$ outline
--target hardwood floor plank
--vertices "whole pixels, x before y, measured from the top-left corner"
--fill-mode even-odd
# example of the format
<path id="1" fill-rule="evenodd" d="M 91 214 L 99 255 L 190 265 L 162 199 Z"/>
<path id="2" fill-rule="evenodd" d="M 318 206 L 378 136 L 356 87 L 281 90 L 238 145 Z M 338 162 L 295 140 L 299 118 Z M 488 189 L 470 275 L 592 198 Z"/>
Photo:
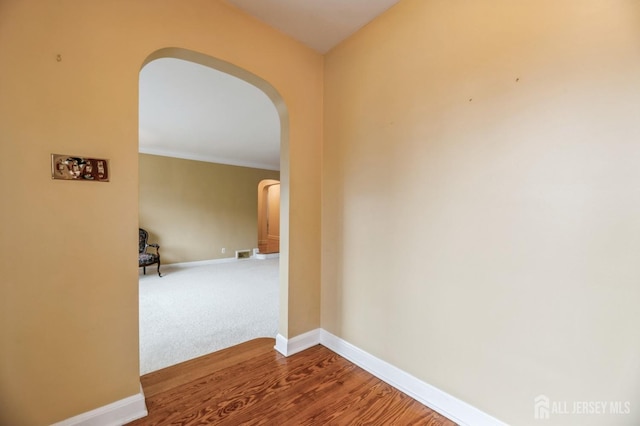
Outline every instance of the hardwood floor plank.
<path id="1" fill-rule="evenodd" d="M 369 386 L 361 386 L 358 393 L 353 393 L 347 398 L 343 398 L 334 405 L 335 412 L 331 415 L 332 421 L 336 424 L 355 424 L 359 419 L 366 418 L 374 424 L 385 424 L 375 422 L 378 411 L 371 411 L 372 406 L 377 410 L 387 410 L 389 404 L 395 402 L 390 398 L 389 385 L 378 380 L 373 380 Z M 302 423 L 305 424 L 318 424 L 318 420 L 324 424 L 325 420 L 316 416 L 313 423 Z"/>
<path id="2" fill-rule="evenodd" d="M 265 354 L 243 363 L 247 367 L 246 374 L 256 370 L 262 375 L 252 375 L 250 379 L 242 372 L 233 367 L 219 371 L 210 375 L 179 386 L 173 389 L 157 394 L 153 397 L 147 399 L 148 408 L 150 412 L 149 421 L 159 421 L 152 424 L 163 424 L 181 416 L 193 416 L 193 413 L 204 407 L 219 409 L 220 400 L 224 400 L 237 389 L 241 389 L 249 394 L 255 391 L 255 382 L 260 383 L 265 377 L 270 378 L 274 363 L 274 356 L 270 354 Z"/>
<path id="3" fill-rule="evenodd" d="M 145 391 L 145 396 L 150 397 L 156 394 L 218 371 L 245 361 L 262 354 L 273 352 L 274 340 L 269 338 L 261 338 L 252 340 L 239 345 L 193 359 L 173 366 L 149 373 L 141 377 L 141 383 Z"/>
<path id="4" fill-rule="evenodd" d="M 365 389 L 368 389 L 376 383 L 377 379 L 357 367 L 356 367 L 351 374 L 339 383 L 336 390 L 325 398 L 317 401 L 316 403 L 301 407 L 298 414 L 292 418 L 292 424 L 308 425 L 325 424 L 336 424 L 337 419 L 345 412 L 351 409 L 353 399 Z"/>
<path id="5" fill-rule="evenodd" d="M 297 383 L 312 382 L 318 371 L 323 371 L 329 374 L 340 366 L 335 363 L 340 358 L 336 355 L 326 356 L 318 345 L 317 350 L 309 349 L 309 354 L 314 356 L 300 357 L 295 364 L 281 366 L 264 375 L 252 375 L 238 386 L 230 387 L 234 391 L 228 394 L 217 396 L 208 401 L 206 405 L 216 404 L 215 410 L 200 416 L 200 420 L 216 423 L 226 420 L 240 423 L 250 420 L 255 416 L 251 413 L 258 413 L 272 410 L 273 400 L 287 394 Z M 197 409 L 201 412 L 205 407 L 204 403 Z"/>
<path id="6" fill-rule="evenodd" d="M 148 417 L 129 423 L 134 426 L 171 425 L 193 426 L 198 425 L 346 425 L 357 424 L 450 426 L 455 424 L 326 348 L 318 345 L 289 357 L 284 357 L 273 349 L 274 339 L 258 339 L 143 376 L 141 380 L 149 413 Z"/>
<path id="7" fill-rule="evenodd" d="M 344 381 L 349 379 L 353 372 L 357 367 L 340 359 L 331 370 L 317 371 L 313 376 L 309 376 L 306 381 L 301 381 L 277 394 L 273 395 L 272 401 L 268 401 L 270 407 L 259 406 L 242 413 L 237 418 L 252 425 L 275 424 L 281 424 L 296 418 L 304 410 L 318 410 L 327 403 L 327 399 L 336 394 Z M 264 407 L 274 413 L 268 419 L 263 416 Z"/>
<path id="8" fill-rule="evenodd" d="M 213 422 L 215 417 L 217 422 L 232 415 L 236 411 L 258 402 L 274 389 L 285 386 L 287 381 L 291 382 L 297 380 L 307 378 L 309 374 L 308 370 L 313 367 L 313 363 L 329 363 L 338 356 L 331 359 L 317 355 L 318 349 L 310 348 L 306 353 L 304 357 L 300 357 L 296 363 L 279 363 L 279 359 L 284 360 L 285 358 L 274 352 L 260 356 L 206 377 L 178 387 L 171 391 L 158 394 L 154 398 L 148 399 L 149 411 L 153 405 L 155 415 L 150 420 L 158 419 L 163 422 L 170 422 L 177 416 L 188 413 L 192 417 Z M 162 407 L 169 407 L 178 414 L 168 412 Z M 218 383 L 224 383 L 224 386 L 214 386 Z M 210 392 L 214 387 L 217 392 Z M 190 395 L 185 400 L 184 395 Z"/>
<path id="9" fill-rule="evenodd" d="M 398 414 L 398 406 L 401 406 L 399 399 L 402 394 L 391 386 L 383 382 L 379 382 L 362 395 L 362 399 L 360 399 L 356 409 L 344 414 L 339 420 L 347 419 L 351 424 L 359 418 L 366 418 L 374 424 L 392 424 Z"/>

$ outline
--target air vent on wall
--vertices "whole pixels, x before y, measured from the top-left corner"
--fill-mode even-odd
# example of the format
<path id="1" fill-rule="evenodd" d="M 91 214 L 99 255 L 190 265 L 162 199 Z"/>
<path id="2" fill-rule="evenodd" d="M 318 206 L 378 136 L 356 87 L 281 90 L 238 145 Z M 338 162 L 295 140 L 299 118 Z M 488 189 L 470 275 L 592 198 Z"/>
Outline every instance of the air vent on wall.
<path id="1" fill-rule="evenodd" d="M 249 259 L 251 256 L 251 251 L 247 249 L 248 250 L 239 250 L 235 252 L 236 256 L 236 259 Z"/>

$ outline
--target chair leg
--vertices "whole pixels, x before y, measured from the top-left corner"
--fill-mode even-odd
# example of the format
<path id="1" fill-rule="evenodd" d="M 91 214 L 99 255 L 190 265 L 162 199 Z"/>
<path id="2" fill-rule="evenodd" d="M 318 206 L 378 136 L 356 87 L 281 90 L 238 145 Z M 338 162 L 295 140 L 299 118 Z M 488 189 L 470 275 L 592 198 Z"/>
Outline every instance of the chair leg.
<path id="1" fill-rule="evenodd" d="M 158 265 L 157 269 L 159 277 L 163 277 L 162 276 L 160 272 L 160 265 L 161 267 L 160 259 L 158 259 Z"/>
<path id="2" fill-rule="evenodd" d="M 146 266 L 143 266 L 143 275 L 146 275 Z"/>

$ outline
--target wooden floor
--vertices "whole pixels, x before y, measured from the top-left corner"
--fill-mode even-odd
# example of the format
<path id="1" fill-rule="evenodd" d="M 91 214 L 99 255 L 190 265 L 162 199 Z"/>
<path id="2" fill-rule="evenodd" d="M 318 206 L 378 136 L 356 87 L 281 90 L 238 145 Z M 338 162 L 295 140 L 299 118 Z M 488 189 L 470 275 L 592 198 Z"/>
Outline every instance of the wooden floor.
<path id="1" fill-rule="evenodd" d="M 273 349 L 274 339 L 257 339 L 252 341 L 145 375 L 141 379 L 149 415 L 129 425 L 210 425 L 346 425 L 361 424 L 384 425 L 455 425 L 450 421 L 324 347 L 319 345 L 289 357 L 284 357 Z"/>

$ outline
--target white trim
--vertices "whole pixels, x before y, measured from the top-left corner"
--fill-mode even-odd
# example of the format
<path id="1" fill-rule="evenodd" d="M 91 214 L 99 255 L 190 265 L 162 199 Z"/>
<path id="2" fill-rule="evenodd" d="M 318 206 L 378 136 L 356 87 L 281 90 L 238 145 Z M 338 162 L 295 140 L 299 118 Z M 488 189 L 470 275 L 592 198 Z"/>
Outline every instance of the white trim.
<path id="1" fill-rule="evenodd" d="M 507 426 L 503 422 L 435 387 L 426 383 L 396 367 L 370 354 L 342 339 L 322 329 L 319 329 L 320 344 L 352 362 L 385 382 L 446 417 L 462 426 L 468 425 L 479 426 Z"/>
<path id="2" fill-rule="evenodd" d="M 179 150 L 171 150 L 145 147 L 139 146 L 139 153 L 166 157 L 170 157 L 196 161 L 206 162 L 243 167 L 266 170 L 280 171 L 280 161 L 277 165 L 269 163 L 246 161 L 215 156 L 178 151 Z"/>
<path id="3" fill-rule="evenodd" d="M 266 259 L 279 258 L 281 254 L 277 253 L 271 253 L 267 254 L 257 253 L 255 256 L 256 259 L 264 260 Z"/>
<path id="4" fill-rule="evenodd" d="M 279 334 L 276 337 L 276 342 L 275 349 L 282 354 L 287 357 L 307 349 L 320 343 L 320 337 L 321 329 L 315 329 L 298 336 L 288 339 Z"/>
<path id="5" fill-rule="evenodd" d="M 277 334 L 276 337 L 276 342 L 274 348 L 274 349 L 280 353 L 285 356 L 289 356 L 287 354 L 287 339 L 283 336 L 281 334 Z"/>
<path id="6" fill-rule="evenodd" d="M 321 344 L 341 356 L 357 365 L 390 385 L 451 420 L 462 426 L 507 426 L 505 423 L 439 389 L 372 355 L 344 340 L 320 328 L 288 339 L 278 333 L 276 337 L 275 349 L 285 356 L 290 356 L 316 345 Z M 148 415 L 143 391 L 141 386 L 139 393 L 99 408 L 53 424 L 52 426 L 118 426 L 138 419 Z"/>
<path id="7" fill-rule="evenodd" d="M 148 412 L 146 407 L 144 394 L 141 385 L 139 393 L 123 399 L 53 424 L 52 426 L 119 426 L 147 416 Z"/>
<path id="8" fill-rule="evenodd" d="M 238 259 L 234 257 L 227 258 L 223 258 L 206 260 L 199 261 L 183 262 L 167 264 L 162 264 L 163 267 L 170 266 L 176 268 L 183 268 L 209 265 L 213 264 L 226 263 L 236 262 L 242 260 L 247 260 L 245 259 Z"/>

